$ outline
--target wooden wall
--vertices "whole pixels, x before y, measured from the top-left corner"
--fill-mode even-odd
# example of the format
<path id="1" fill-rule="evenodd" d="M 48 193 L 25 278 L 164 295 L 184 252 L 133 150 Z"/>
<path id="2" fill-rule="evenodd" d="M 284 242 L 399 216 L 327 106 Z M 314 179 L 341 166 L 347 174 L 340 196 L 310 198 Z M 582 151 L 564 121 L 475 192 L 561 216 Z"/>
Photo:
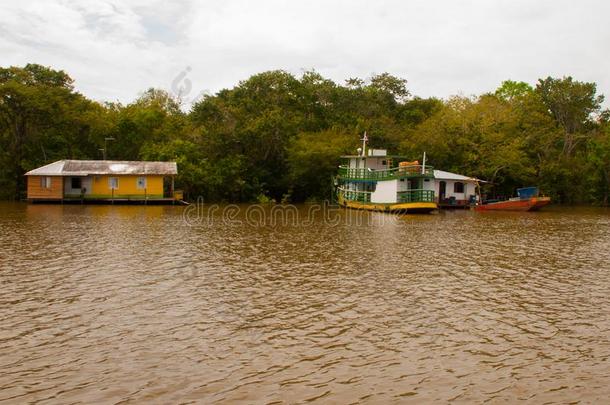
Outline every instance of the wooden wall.
<path id="1" fill-rule="evenodd" d="M 63 180 L 61 176 L 42 176 L 43 177 L 51 177 L 51 188 L 41 188 L 41 176 L 29 176 L 27 178 L 27 199 L 43 199 L 47 200 L 56 199 L 63 199 Z"/>
<path id="2" fill-rule="evenodd" d="M 117 175 L 113 176 L 103 175 L 94 176 L 91 189 L 91 193 L 87 198 L 109 199 L 113 197 L 118 198 L 143 199 L 146 194 L 150 198 L 163 198 L 163 176 L 157 175 L 137 176 L 139 175 Z M 114 177 L 118 178 L 118 188 L 113 191 L 109 186 L 109 177 Z M 137 180 L 141 177 L 146 177 L 146 189 L 140 189 L 137 185 Z"/>

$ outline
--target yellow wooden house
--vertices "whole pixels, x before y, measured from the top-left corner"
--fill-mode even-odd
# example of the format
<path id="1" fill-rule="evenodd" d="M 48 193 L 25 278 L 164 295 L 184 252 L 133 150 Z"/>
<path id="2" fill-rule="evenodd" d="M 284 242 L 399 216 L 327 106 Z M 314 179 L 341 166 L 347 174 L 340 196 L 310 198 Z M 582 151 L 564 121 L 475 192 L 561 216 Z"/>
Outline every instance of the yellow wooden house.
<path id="1" fill-rule="evenodd" d="M 28 180 L 27 197 L 29 201 L 99 201 L 120 202 L 124 201 L 143 202 L 171 202 L 182 199 L 182 195 L 174 190 L 174 178 L 177 174 L 177 164 L 173 162 L 129 161 L 85 160 L 61 160 L 30 171 L 25 174 Z"/>

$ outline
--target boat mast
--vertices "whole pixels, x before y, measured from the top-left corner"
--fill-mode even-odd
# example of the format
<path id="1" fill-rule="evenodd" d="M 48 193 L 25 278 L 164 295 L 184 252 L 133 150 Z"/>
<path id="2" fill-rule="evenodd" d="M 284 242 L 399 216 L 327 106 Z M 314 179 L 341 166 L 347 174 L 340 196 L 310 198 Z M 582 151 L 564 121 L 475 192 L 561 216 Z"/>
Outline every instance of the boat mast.
<path id="1" fill-rule="evenodd" d="M 366 156 L 366 144 L 368 140 L 367 134 L 365 130 L 362 140 L 363 141 L 362 148 L 362 155 L 363 157 Z"/>
<path id="2" fill-rule="evenodd" d="M 362 140 L 362 158 L 363 156 L 362 162 L 363 166 L 362 169 L 366 171 L 366 144 L 368 140 L 367 134 L 365 130 Z M 366 185 L 365 183 L 361 183 L 361 191 L 365 191 L 366 189 Z"/>
<path id="3" fill-rule="evenodd" d="M 424 150 L 423 154 L 422 167 L 421 173 L 422 175 L 425 174 L 426 157 L 426 153 Z"/>

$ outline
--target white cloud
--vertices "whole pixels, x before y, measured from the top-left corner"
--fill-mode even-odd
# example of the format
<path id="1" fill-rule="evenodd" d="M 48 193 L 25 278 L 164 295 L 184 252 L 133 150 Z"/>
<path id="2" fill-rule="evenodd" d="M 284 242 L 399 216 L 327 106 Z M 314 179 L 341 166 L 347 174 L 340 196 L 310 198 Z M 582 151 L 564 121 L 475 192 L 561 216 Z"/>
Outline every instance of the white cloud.
<path id="1" fill-rule="evenodd" d="M 29 62 L 39 63 L 66 70 L 76 81 L 77 88 L 87 96 L 100 100 L 132 101 L 140 91 L 152 86 L 170 89 L 172 81 L 183 71 L 192 84 L 191 97 L 203 89 L 215 90 L 231 86 L 257 72 L 281 68 L 297 74 L 304 69 L 314 68 L 324 75 L 340 82 L 349 77 L 365 77 L 385 71 L 407 78 L 412 92 L 417 95 L 446 97 L 455 93 L 474 94 L 492 90 L 503 80 L 510 78 L 534 83 L 538 77 L 573 75 L 577 80 L 596 81 L 600 92 L 610 95 L 610 60 L 605 53 L 610 37 L 610 27 L 605 21 L 610 5 L 603 1 L 529 1 L 525 0 L 429 1 L 233 1 L 212 2 L 184 1 L 129 1 L 107 0 L 90 1 L 32 0 L 0 4 L 0 51 L 3 56 L 2 65 L 23 65 Z"/>

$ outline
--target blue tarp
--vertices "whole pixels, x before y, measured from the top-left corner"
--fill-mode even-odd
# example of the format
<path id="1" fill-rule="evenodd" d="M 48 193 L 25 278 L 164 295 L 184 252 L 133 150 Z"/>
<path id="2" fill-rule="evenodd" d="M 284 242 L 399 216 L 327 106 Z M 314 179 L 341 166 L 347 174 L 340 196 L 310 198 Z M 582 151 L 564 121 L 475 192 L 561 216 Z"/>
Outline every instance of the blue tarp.
<path id="1" fill-rule="evenodd" d="M 521 188 L 517 189 L 517 193 L 520 199 L 527 199 L 538 196 L 538 188 L 536 187 L 524 187 L 526 188 Z"/>

